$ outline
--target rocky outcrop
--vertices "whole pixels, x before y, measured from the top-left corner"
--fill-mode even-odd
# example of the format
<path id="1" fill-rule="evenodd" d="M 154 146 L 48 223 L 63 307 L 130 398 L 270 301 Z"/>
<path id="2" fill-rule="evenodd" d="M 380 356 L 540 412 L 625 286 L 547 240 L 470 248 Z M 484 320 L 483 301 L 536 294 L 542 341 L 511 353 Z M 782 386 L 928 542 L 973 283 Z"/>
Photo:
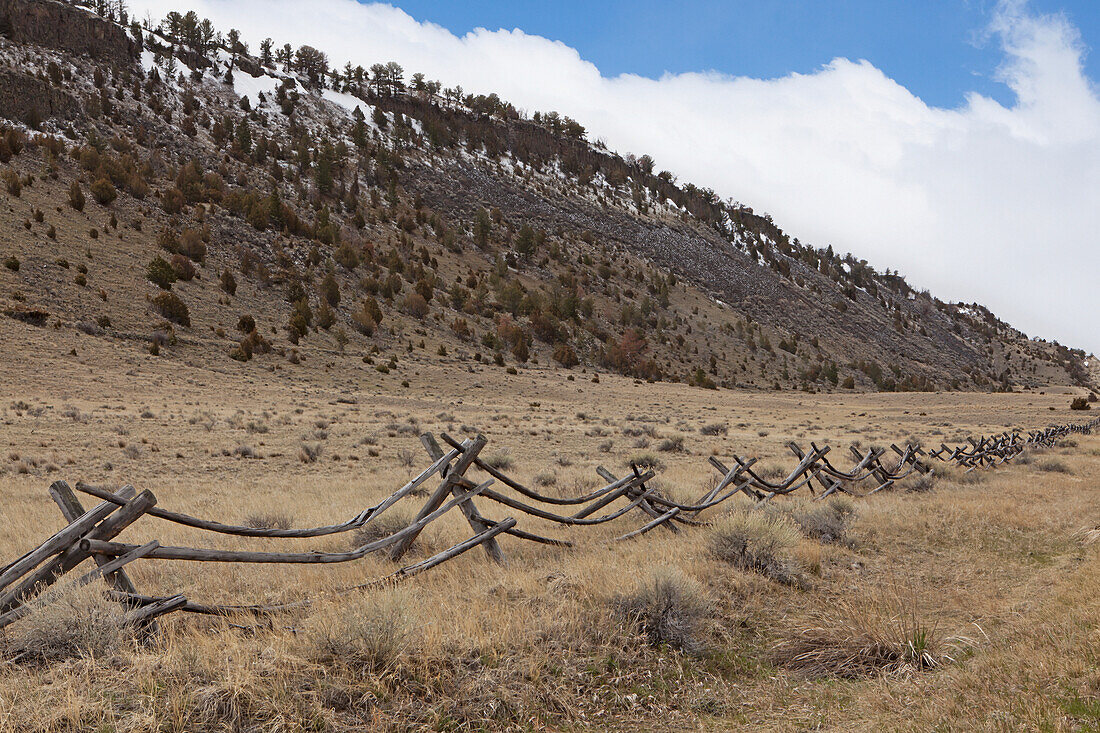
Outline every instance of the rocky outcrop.
<path id="1" fill-rule="evenodd" d="M 38 122 L 47 118 L 56 117 L 70 118 L 79 113 L 81 108 L 78 100 L 73 96 L 53 86 L 46 80 L 10 69 L 0 69 L 0 116 L 36 127 Z"/>
<path id="2" fill-rule="evenodd" d="M 137 57 L 139 50 L 137 43 L 120 27 L 83 8 L 52 0 L 0 0 L 0 34 L 16 42 L 33 44 L 77 54 L 87 55 L 102 61 L 126 63 Z"/>

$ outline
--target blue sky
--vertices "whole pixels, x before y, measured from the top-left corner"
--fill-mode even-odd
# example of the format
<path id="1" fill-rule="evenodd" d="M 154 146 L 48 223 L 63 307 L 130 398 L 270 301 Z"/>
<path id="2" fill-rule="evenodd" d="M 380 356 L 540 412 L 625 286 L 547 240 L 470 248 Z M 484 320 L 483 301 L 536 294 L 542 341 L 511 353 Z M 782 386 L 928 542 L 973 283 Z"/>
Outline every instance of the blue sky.
<path id="1" fill-rule="evenodd" d="M 963 103 L 965 92 L 976 91 L 1010 105 L 1012 93 L 994 77 L 1003 54 L 997 43 L 983 36 L 997 3 L 992 0 L 695 0 L 674 3 L 651 0 L 592 2 L 561 0 L 554 2 L 491 0 L 464 2 L 433 0 L 396 0 L 397 5 L 418 20 L 438 23 L 459 36 L 479 26 L 491 30 L 516 28 L 570 45 L 608 77 L 629 72 L 657 78 L 663 73 L 714 70 L 738 76 L 773 78 L 793 72 L 810 73 L 837 57 L 867 60 L 930 104 L 951 109 Z M 1100 2 L 1096 0 L 1033 0 L 1028 4 L 1034 13 L 1065 13 L 1090 48 L 1100 41 Z M 1088 55 L 1085 61 L 1089 78 L 1100 79 L 1100 55 Z"/>

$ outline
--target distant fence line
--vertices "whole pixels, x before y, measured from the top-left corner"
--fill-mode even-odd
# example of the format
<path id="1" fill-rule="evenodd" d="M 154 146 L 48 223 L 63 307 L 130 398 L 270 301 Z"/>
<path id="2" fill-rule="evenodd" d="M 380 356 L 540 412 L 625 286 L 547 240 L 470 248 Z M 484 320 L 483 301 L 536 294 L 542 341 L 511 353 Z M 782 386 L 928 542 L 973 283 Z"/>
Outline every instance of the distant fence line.
<path id="1" fill-rule="evenodd" d="M 969 440 L 966 445 L 925 450 L 916 445 L 848 449 L 855 463 L 844 469 L 830 461 L 831 446 L 811 443 L 807 452 L 792 442 L 787 444 L 799 463 L 784 477 L 771 480 L 757 470 L 758 459 L 733 456 L 729 465 L 714 457 L 707 459 L 718 475 L 715 485 L 689 504 L 664 496 L 652 483 L 657 472 L 634 465 L 621 477 L 600 466 L 597 472 L 606 485 L 587 493 L 571 497 L 552 496 L 526 486 L 480 457 L 488 439 L 481 435 L 461 441 L 443 433 L 446 452 L 429 432 L 420 439 L 433 463 L 379 503 L 338 524 L 294 529 L 232 525 L 160 508 L 152 491 L 137 492 L 131 485 L 114 491 L 78 482 L 75 489 L 103 501 L 86 512 L 70 485 L 57 480 L 48 491 L 69 524 L 38 546 L 0 569 L 0 629 L 30 613 L 30 601 L 86 560 L 92 559 L 97 566 L 75 580 L 78 586 L 104 579 L 111 598 L 125 605 L 126 622 L 148 633 L 156 630 L 156 617 L 175 611 L 220 615 L 243 613 L 261 614 L 309 606 L 312 599 L 280 604 L 212 605 L 193 602 L 181 595 L 151 596 L 139 593 L 124 568 L 138 559 L 228 563 L 319 564 L 351 562 L 382 550 L 398 562 L 428 525 L 457 508 L 471 527 L 472 536 L 417 563 L 407 565 L 388 576 L 336 591 L 347 592 L 380 586 L 415 576 L 481 545 L 491 561 L 502 564 L 507 560 L 499 542 L 502 535 L 551 546 L 572 547 L 573 542 L 520 529 L 516 518 L 493 519 L 482 514 L 474 499 L 496 502 L 520 515 L 567 527 L 600 525 L 642 512 L 645 523 L 611 541 L 624 542 L 658 528 L 676 534 L 683 527 L 705 525 L 699 514 L 742 494 L 756 507 L 801 490 L 818 502 L 838 493 L 869 497 L 912 475 L 933 473 L 932 461 L 956 465 L 969 471 L 1009 462 L 1032 446 L 1050 446 L 1072 434 L 1090 434 L 1100 422 L 1100 417 L 1087 423 L 1063 425 L 1025 432 L 1017 430 Z M 121 532 L 142 517 L 149 516 L 216 534 L 274 539 L 321 537 L 364 529 L 401 501 L 417 493 L 422 485 L 437 476 L 441 479 L 412 521 L 346 552 L 270 552 L 162 546 L 156 539 L 141 545 L 113 541 Z M 480 482 L 467 476 L 475 469 L 489 476 Z"/>

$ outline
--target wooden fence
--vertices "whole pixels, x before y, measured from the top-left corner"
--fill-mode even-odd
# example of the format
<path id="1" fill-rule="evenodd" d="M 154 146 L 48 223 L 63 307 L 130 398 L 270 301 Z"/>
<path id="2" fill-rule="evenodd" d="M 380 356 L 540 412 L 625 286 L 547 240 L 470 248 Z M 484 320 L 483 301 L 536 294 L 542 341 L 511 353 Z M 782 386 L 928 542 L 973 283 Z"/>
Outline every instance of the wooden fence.
<path id="1" fill-rule="evenodd" d="M 378 551 L 399 562 L 424 528 L 456 508 L 471 527 L 472 536 L 422 561 L 406 565 L 390 575 L 336 591 L 351 592 L 407 579 L 480 546 L 494 564 L 507 562 L 500 542 L 501 536 L 558 547 L 571 547 L 573 542 L 521 529 L 515 516 L 532 517 L 561 527 L 583 527 L 604 524 L 641 513 L 645 523 L 611 540 L 624 542 L 658 528 L 675 535 L 687 527 L 705 525 L 699 514 L 741 495 L 755 506 L 800 491 L 819 501 L 838 493 L 865 497 L 887 489 L 913 473 L 933 473 L 932 461 L 957 465 L 969 471 L 1009 462 L 1031 446 L 1050 446 L 1072 434 L 1089 434 L 1100 422 L 1100 417 L 1092 422 L 968 439 L 967 445 L 926 450 L 914 445 L 849 450 L 855 463 L 843 469 L 830 459 L 831 448 L 810 443 L 808 451 L 793 443 L 787 444 L 798 462 L 784 478 L 766 478 L 757 469 L 758 459 L 733 455 L 729 464 L 712 457 L 707 460 L 717 474 L 717 484 L 690 503 L 677 502 L 654 488 L 655 472 L 632 465 L 623 477 L 599 466 L 603 487 L 581 495 L 565 497 L 543 493 L 524 485 L 480 457 L 487 440 L 484 436 L 459 441 L 443 433 L 444 449 L 430 433 L 420 437 L 432 464 L 382 501 L 341 523 L 317 527 L 288 529 L 231 525 L 158 507 L 154 493 L 126 486 L 116 492 L 78 482 L 75 489 L 102 501 L 87 511 L 66 481 L 56 481 L 48 491 L 69 524 L 42 543 L 0 569 L 0 629 L 30 613 L 31 600 L 90 558 L 96 566 L 76 579 L 78 586 L 104 579 L 109 596 L 126 607 L 126 621 L 145 632 L 156 630 L 156 617 L 175 611 L 220 615 L 243 613 L 262 614 L 308 606 L 311 600 L 272 605 L 210 605 L 193 602 L 181 595 L 155 596 L 141 594 L 124 571 L 131 561 L 167 560 L 229 563 L 310 564 L 351 562 Z M 252 551 L 163 546 L 156 540 L 139 545 L 114 541 L 121 532 L 143 517 L 152 517 L 216 534 L 276 539 L 320 537 L 360 530 L 375 521 L 434 477 L 440 480 L 413 520 L 404 527 L 345 552 L 294 552 Z M 483 513 L 475 502 L 501 504 L 512 516 L 497 520 Z M 487 477 L 480 481 L 469 476 L 476 470 Z"/>

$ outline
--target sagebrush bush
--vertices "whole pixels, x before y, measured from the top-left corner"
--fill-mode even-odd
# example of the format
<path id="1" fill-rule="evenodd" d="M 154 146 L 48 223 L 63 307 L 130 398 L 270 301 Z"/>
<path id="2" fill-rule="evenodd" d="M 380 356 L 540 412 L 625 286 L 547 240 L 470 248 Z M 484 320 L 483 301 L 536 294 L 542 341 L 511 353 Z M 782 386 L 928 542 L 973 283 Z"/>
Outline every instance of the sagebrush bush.
<path id="1" fill-rule="evenodd" d="M 170 290 L 172 285 L 177 279 L 177 275 L 175 270 L 170 263 L 158 255 L 152 259 L 147 267 L 146 276 L 148 280 L 163 289 Z"/>
<path id="2" fill-rule="evenodd" d="M 292 520 L 288 515 L 276 512 L 262 512 L 248 515 L 244 521 L 244 525 L 248 527 L 260 529 L 282 529 L 284 530 L 292 528 Z M 241 448 L 236 449 L 239 452 Z"/>
<path id="3" fill-rule="evenodd" d="M 96 201 L 102 205 L 108 205 L 114 201 L 117 197 L 117 192 L 114 186 L 108 178 L 104 177 L 97 180 L 91 184 L 90 190 Z"/>
<path id="4" fill-rule="evenodd" d="M 803 502 L 792 507 L 789 514 L 804 536 L 826 543 L 843 544 L 847 542 L 847 531 L 850 522 L 855 513 L 855 505 L 847 497 L 837 497 L 823 502 Z"/>
<path id="5" fill-rule="evenodd" d="M 799 544 L 801 534 L 793 522 L 775 512 L 762 511 L 756 508 L 737 510 L 721 517 L 712 524 L 710 535 L 710 548 L 714 556 L 743 570 L 755 572 L 782 583 L 798 587 L 807 585 L 798 563 L 790 552 Z"/>
<path id="6" fill-rule="evenodd" d="M 85 205 L 86 200 L 80 185 L 79 182 L 74 180 L 70 186 L 69 195 L 69 202 L 71 207 L 77 211 L 82 211 Z"/>
<path id="7" fill-rule="evenodd" d="M 411 525 L 415 520 L 413 515 L 398 507 L 393 507 L 372 519 L 355 531 L 352 541 L 353 548 L 362 546 L 390 536 Z M 414 552 L 420 552 L 421 546 L 419 537 L 411 546 L 410 550 Z"/>
<path id="8" fill-rule="evenodd" d="M 153 298 L 153 304 L 159 314 L 169 321 L 185 327 L 190 327 L 191 324 L 188 307 L 178 296 L 171 292 L 161 292 Z"/>
<path id="9" fill-rule="evenodd" d="M 689 653 L 697 653 L 704 647 L 702 636 L 706 622 L 712 614 L 713 607 L 702 585 L 675 567 L 661 566 L 654 569 L 649 576 L 641 581 L 632 593 L 616 597 L 613 602 L 613 608 L 618 616 L 628 622 L 636 625 L 649 644 L 656 647 L 667 646 Z"/>
<path id="10" fill-rule="evenodd" d="M 483 459 L 487 465 L 498 470 L 507 470 L 513 468 L 514 461 L 507 451 L 503 450 L 490 454 Z"/>
<path id="11" fill-rule="evenodd" d="M 663 452 L 684 452 L 684 437 L 679 435 L 675 436 L 671 436 L 662 440 L 656 447 L 656 450 Z"/>
<path id="12" fill-rule="evenodd" d="M 308 658 L 316 663 L 333 666 L 337 665 L 373 673 L 391 670 L 415 643 L 415 620 L 411 611 L 417 604 L 406 589 L 379 591 L 343 602 L 328 613 L 314 616 L 304 636 Z"/>
<path id="13" fill-rule="evenodd" d="M 191 260 L 179 254 L 172 255 L 170 264 L 178 281 L 187 282 L 193 279 L 197 272 Z"/>
<path id="14" fill-rule="evenodd" d="M 6 649 L 5 657 L 23 662 L 53 662 L 88 656 L 105 657 L 121 651 L 130 637 L 123 625 L 123 613 L 119 605 L 106 599 L 99 586 L 92 584 L 79 589 L 69 587 L 54 589 L 31 601 L 29 614 L 11 626 L 4 641 L 0 641 Z"/>
<path id="15" fill-rule="evenodd" d="M 1047 472 L 1067 474 L 1071 474 L 1072 470 L 1062 461 L 1055 459 L 1047 459 L 1036 464 L 1036 467 L 1043 472 Z"/>

